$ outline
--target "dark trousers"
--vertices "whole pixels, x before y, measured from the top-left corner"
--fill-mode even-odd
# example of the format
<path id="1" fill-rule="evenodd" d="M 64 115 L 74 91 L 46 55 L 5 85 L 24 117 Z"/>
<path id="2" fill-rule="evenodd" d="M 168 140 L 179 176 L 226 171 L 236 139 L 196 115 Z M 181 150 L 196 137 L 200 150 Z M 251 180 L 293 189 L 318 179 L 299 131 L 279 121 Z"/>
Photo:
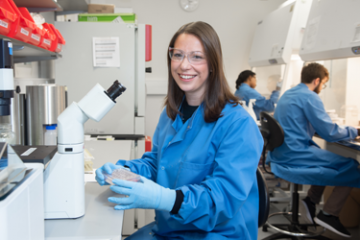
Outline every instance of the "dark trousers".
<path id="1" fill-rule="evenodd" d="M 338 217 L 342 208 L 344 205 L 350 193 L 352 188 L 350 187 L 336 186 L 333 191 L 329 198 L 327 200 L 324 206 L 323 210 L 327 213 Z M 308 195 L 311 201 L 317 204 L 319 204 L 320 200 L 325 188 L 325 186 L 318 186 L 312 185 L 308 192 Z"/>

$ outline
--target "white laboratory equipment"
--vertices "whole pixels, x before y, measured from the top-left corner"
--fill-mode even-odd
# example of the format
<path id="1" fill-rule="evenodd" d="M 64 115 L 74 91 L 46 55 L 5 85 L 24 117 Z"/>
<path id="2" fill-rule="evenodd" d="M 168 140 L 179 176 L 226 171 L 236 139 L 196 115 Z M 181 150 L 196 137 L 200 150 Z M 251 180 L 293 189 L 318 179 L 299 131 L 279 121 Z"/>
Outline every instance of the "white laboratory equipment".
<path id="1" fill-rule="evenodd" d="M 346 0 L 342 1 L 332 0 L 326 1 L 313 1 L 304 35 L 304 37 L 299 55 L 304 61 L 309 62 L 316 61 L 326 67 L 329 71 L 329 81 L 326 83 L 327 87 L 319 95 L 323 102 L 326 109 L 334 109 L 339 113 L 339 117 L 345 119 L 345 125 L 359 126 L 360 115 L 359 115 L 360 105 L 358 90 L 360 89 L 360 74 L 359 70 L 360 62 L 360 16 L 357 11 L 360 7 L 360 1 Z"/>
<path id="2" fill-rule="evenodd" d="M 271 92 L 267 88 L 268 82 L 275 77 L 283 81 L 280 93 L 280 96 L 288 89 L 300 82 L 300 73 L 303 63 L 298 55 L 300 48 L 304 30 L 306 25 L 311 6 L 312 0 L 289 0 L 284 3 L 278 8 L 259 21 L 256 30 L 252 44 L 249 59 L 249 64 L 257 75 L 258 83 L 258 92 L 265 96 L 270 96 Z"/>
<path id="3" fill-rule="evenodd" d="M 1 57 L 0 66 L 0 132 L 2 140 L 3 141 L 11 143 L 14 143 L 15 139 L 15 135 L 12 131 L 12 117 L 13 117 L 11 105 L 11 100 L 14 96 L 13 60 L 12 53 L 13 55 L 12 44 L 9 40 L 0 39 L 0 53 Z"/>
<path id="4" fill-rule="evenodd" d="M 339 1 L 337 0 L 329 0 L 325 1 L 313 1 L 309 17 L 304 35 L 304 39 L 301 46 L 300 55 L 304 61 L 312 61 L 332 59 L 360 57 L 360 17 L 358 10 L 360 7 L 360 1 L 348 0 Z"/>
<path id="5" fill-rule="evenodd" d="M 81 217 L 85 214 L 84 181 L 84 123 L 90 118 L 95 121 L 100 121 L 115 105 L 115 99 L 127 89 L 116 80 L 113 85 L 106 91 L 98 84 L 93 87 L 78 103 L 74 102 L 58 117 L 58 151 L 52 159 L 44 172 L 44 185 L 45 219 L 77 218 Z"/>
<path id="6" fill-rule="evenodd" d="M 57 140 L 56 125 L 54 124 L 52 125 L 46 125 L 45 128 L 46 129 L 44 135 L 44 145 L 57 145 Z"/>
<path id="7" fill-rule="evenodd" d="M 2 157 L 8 158 L 8 166 L 0 172 L 0 239 L 15 240 L 44 240 L 44 210 L 43 187 L 43 164 L 35 163 L 25 165 L 9 145 L 5 149 L 4 152 L 0 151 Z M 0 143 L 2 151 L 4 144 Z"/>
<path id="8" fill-rule="evenodd" d="M 112 111 L 104 117 L 100 123 L 96 123 L 91 121 L 85 123 L 84 128 L 85 134 L 94 135 L 110 135 L 114 136 L 125 135 L 142 135 L 142 139 L 145 134 L 145 100 L 146 96 L 145 87 L 145 42 L 146 28 L 145 24 L 125 24 L 109 22 L 55 22 L 55 26 L 61 33 L 68 43 L 62 49 L 62 57 L 55 62 L 55 74 L 56 84 L 67 86 L 68 102 L 79 101 L 81 96 L 84 96 L 90 89 L 94 85 L 101 79 L 101 85 L 111 85 L 111 79 L 122 79 L 122 83 L 128 88 L 124 95 L 126 102 L 117 104 Z M 102 67 L 94 66 L 95 51 L 94 42 L 94 38 L 106 41 L 110 38 L 114 40 L 113 51 L 118 50 L 119 66 L 115 67 L 107 66 Z"/>
<path id="9" fill-rule="evenodd" d="M 123 139 L 132 141 L 132 157 L 129 159 L 141 158 L 145 150 L 145 112 L 146 100 L 145 81 L 146 67 L 152 66 L 146 63 L 146 47 L 148 42 L 146 37 L 148 32 L 146 24 L 130 24 L 107 22 L 55 22 L 55 26 L 61 33 L 68 43 L 62 48 L 62 58 L 57 59 L 54 63 L 56 84 L 67 86 L 68 100 L 69 104 L 73 101 L 78 102 L 90 89 L 94 85 L 101 79 L 101 85 L 111 85 L 111 79 L 121 79 L 122 84 L 126 86 L 127 90 L 123 96 L 126 100 L 115 105 L 113 110 L 106 115 L 98 124 L 90 120 L 84 124 L 84 133 L 90 135 L 97 136 L 101 135 L 112 136 L 116 139 Z M 94 66 L 93 59 L 94 55 L 93 38 L 109 38 L 118 39 L 118 44 L 120 63 L 120 67 L 104 67 Z M 125 210 L 125 219 L 123 229 L 123 234 L 128 235 L 132 234 L 137 229 L 153 221 L 155 215 L 153 210 L 135 209 Z"/>

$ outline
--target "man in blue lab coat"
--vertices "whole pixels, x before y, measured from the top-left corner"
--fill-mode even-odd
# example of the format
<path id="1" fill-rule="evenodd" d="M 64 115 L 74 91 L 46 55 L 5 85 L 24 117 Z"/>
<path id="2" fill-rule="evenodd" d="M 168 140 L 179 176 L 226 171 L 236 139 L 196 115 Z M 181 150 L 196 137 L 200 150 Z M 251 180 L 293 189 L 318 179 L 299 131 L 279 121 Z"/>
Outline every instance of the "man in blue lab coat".
<path id="1" fill-rule="evenodd" d="M 311 63 L 302 69 L 301 76 L 301 83 L 295 87 L 285 92 L 278 103 L 274 116 L 283 128 L 285 135 L 284 143 L 279 147 L 268 154 L 267 159 L 271 164 L 272 172 L 277 176 L 298 184 L 310 184 L 312 185 L 308 192 L 308 196 L 301 201 L 306 211 L 306 216 L 310 222 L 315 222 L 340 235 L 346 237 L 350 237 L 350 234 L 340 222 L 338 216 L 350 192 L 352 187 L 360 188 L 360 172 L 358 168 L 358 162 L 353 159 L 343 157 L 320 148 L 312 139 L 315 132 L 328 142 L 355 139 L 358 135 L 358 130 L 352 127 L 347 127 L 343 128 L 333 123 L 328 115 L 325 111 L 323 103 L 318 95 L 325 85 L 328 80 L 329 76 L 327 69 L 323 66 L 317 63 Z M 315 218 L 315 204 L 318 204 L 321 199 L 324 189 L 327 185 L 336 187 L 326 203 L 323 210 Z"/>

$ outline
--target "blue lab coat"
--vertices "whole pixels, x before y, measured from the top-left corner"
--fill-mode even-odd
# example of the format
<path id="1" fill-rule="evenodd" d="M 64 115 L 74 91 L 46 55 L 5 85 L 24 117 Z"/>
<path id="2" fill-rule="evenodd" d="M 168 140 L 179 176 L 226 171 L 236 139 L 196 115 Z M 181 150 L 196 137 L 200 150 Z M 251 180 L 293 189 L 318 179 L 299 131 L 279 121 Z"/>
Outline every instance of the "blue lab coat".
<path id="1" fill-rule="evenodd" d="M 333 123 L 325 110 L 319 95 L 312 91 L 304 84 L 300 84 L 284 93 L 277 105 L 274 116 L 283 128 L 285 135 L 284 143 L 279 147 L 268 153 L 267 160 L 271 162 L 271 170 L 277 176 L 286 180 L 299 184 L 304 184 L 319 185 L 360 187 L 360 172 L 358 168 L 358 162 L 350 158 L 346 158 L 320 148 L 312 139 L 315 132 L 328 142 L 353 139 L 357 136 L 357 130 L 352 127 L 347 127 L 343 128 Z"/>
<path id="2" fill-rule="evenodd" d="M 165 211 L 156 211 L 155 223 L 145 226 L 140 232 L 133 235 L 128 239 L 148 239 L 155 234 L 156 239 L 224 239 L 236 239 L 253 240 L 257 239 L 259 198 L 256 176 L 256 171 L 263 145 L 263 139 L 256 124 L 245 110 L 239 105 L 235 107 L 227 103 L 222 112 L 223 116 L 213 123 L 205 123 L 202 104 L 184 124 L 178 114 L 174 122 L 167 116 L 165 108 L 161 115 L 153 139 L 153 150 L 144 154 L 141 159 L 129 161 L 119 160 L 117 164 L 128 166 L 132 171 L 156 182 L 162 186 L 172 189 L 180 189 L 185 196 L 178 214 L 171 214 Z"/>
<path id="3" fill-rule="evenodd" d="M 236 96 L 241 100 L 245 100 L 248 107 L 249 103 L 249 99 L 256 99 L 256 101 L 253 107 L 253 108 L 258 121 L 260 112 L 264 111 L 269 112 L 273 112 L 275 108 L 274 104 L 276 104 L 278 100 L 279 96 L 279 91 L 273 91 L 269 99 L 267 99 L 260 94 L 259 92 L 252 88 L 248 85 L 248 84 L 244 83 L 240 85 L 239 89 L 236 90 L 235 95 Z"/>

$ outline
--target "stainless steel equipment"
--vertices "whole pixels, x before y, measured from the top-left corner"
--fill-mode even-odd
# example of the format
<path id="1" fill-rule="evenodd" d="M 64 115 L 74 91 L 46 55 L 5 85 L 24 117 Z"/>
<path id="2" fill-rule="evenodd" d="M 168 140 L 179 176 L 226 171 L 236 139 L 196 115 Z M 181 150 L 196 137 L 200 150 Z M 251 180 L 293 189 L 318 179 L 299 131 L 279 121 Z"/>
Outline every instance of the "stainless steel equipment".
<path id="1" fill-rule="evenodd" d="M 25 94 L 17 93 L 14 95 L 13 110 L 14 108 L 13 115 L 14 117 L 12 122 L 13 122 L 14 131 L 16 136 L 16 144 L 26 145 L 26 103 Z"/>
<path id="2" fill-rule="evenodd" d="M 40 85 L 26 86 L 26 98 L 27 132 L 27 141 L 28 145 L 44 145 L 44 139 L 45 125 L 57 124 L 57 118 L 60 114 L 65 108 L 65 87 L 52 84 L 42 84 Z"/>
<path id="3" fill-rule="evenodd" d="M 45 78 L 15 78 L 14 81 L 15 91 L 13 100 L 12 104 L 12 108 L 11 112 L 13 112 L 11 122 L 13 126 L 13 130 L 16 136 L 16 144 L 27 145 L 27 141 L 26 110 L 26 86 L 31 85 L 47 84 L 51 84 L 55 83 L 55 79 Z"/>

